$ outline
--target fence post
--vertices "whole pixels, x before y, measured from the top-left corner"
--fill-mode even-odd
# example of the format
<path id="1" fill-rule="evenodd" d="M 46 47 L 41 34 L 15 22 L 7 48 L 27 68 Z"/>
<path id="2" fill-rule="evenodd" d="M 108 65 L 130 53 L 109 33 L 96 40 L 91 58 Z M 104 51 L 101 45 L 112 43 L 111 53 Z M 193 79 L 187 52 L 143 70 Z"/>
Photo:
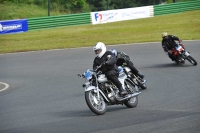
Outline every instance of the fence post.
<path id="1" fill-rule="evenodd" d="M 50 16 L 50 0 L 48 0 L 48 16 Z"/>

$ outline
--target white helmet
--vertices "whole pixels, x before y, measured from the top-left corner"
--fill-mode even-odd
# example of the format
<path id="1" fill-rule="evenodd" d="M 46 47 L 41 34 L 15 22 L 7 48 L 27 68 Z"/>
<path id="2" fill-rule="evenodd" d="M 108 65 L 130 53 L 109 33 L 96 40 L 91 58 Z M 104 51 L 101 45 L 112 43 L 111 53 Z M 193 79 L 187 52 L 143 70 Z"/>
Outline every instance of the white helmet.
<path id="1" fill-rule="evenodd" d="M 106 47 L 104 43 L 100 42 L 98 42 L 98 44 L 97 42 L 93 48 L 93 50 L 94 52 L 98 50 L 101 50 L 101 52 L 97 54 L 96 55 L 100 58 L 104 55 L 106 51 Z"/>

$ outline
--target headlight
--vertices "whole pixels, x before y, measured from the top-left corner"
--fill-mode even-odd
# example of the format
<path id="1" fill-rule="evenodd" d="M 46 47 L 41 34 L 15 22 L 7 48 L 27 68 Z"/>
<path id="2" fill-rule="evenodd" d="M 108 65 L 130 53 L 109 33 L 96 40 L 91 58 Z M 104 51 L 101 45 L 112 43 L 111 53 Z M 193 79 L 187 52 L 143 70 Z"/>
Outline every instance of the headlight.
<path id="1" fill-rule="evenodd" d="M 86 82 L 88 83 L 85 83 L 81 86 L 84 88 L 90 85 L 90 82 Z"/>

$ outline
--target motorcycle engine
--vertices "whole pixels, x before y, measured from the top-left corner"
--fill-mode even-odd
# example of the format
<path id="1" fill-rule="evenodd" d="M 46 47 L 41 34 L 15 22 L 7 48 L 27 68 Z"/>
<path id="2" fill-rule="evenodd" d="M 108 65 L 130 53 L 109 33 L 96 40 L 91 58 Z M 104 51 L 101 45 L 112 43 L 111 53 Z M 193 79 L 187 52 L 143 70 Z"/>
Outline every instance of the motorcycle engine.
<path id="1" fill-rule="evenodd" d="M 116 102 L 116 95 L 115 97 L 116 92 L 115 94 L 116 89 L 119 90 L 111 84 L 109 83 L 103 83 L 105 84 L 101 84 L 102 89 L 109 99 L 111 104 L 115 104 Z"/>

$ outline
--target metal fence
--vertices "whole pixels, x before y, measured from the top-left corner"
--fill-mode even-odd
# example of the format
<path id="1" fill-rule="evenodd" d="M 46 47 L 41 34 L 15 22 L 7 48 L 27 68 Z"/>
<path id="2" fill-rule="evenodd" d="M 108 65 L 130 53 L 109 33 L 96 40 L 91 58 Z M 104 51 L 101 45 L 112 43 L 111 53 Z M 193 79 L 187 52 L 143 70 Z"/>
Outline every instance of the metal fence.
<path id="1" fill-rule="evenodd" d="M 67 15 L 53 16 L 45 17 L 33 18 L 29 18 L 28 21 L 28 30 L 32 30 L 48 28 L 52 28 L 64 26 L 70 26 L 75 25 L 90 24 L 91 22 L 90 17 L 90 13 L 81 13 L 79 14 L 71 14 Z"/>
<path id="2" fill-rule="evenodd" d="M 183 12 L 193 10 L 200 10 L 200 0 L 193 0 L 195 1 L 180 2 L 168 4 L 159 5 L 155 5 L 154 8 L 154 16 L 168 14 Z"/>

